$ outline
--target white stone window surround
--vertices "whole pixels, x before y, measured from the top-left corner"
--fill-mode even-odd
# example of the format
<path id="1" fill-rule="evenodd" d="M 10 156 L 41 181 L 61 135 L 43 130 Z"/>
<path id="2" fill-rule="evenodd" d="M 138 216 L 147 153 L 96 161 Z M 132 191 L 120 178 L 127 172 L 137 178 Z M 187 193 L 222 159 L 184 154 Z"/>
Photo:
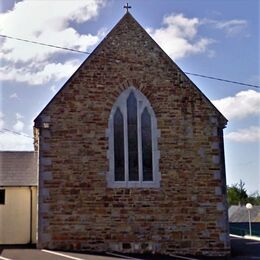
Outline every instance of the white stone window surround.
<path id="1" fill-rule="evenodd" d="M 109 161 L 109 172 L 107 172 L 107 183 L 108 187 L 115 188 L 159 188 L 160 186 L 161 175 L 159 171 L 159 165 L 160 153 L 158 149 L 158 139 L 160 136 L 160 132 L 157 128 L 157 121 L 154 112 L 150 103 L 146 97 L 137 89 L 135 87 L 131 86 L 120 94 L 113 106 L 109 117 L 108 128 L 106 132 L 107 137 L 109 142 L 109 148 L 107 152 L 107 157 Z M 136 97 L 137 103 L 137 125 L 138 147 L 138 153 L 139 181 L 128 181 L 129 174 L 128 161 L 128 145 L 127 122 L 127 99 L 132 91 Z M 142 149 L 141 134 L 141 116 L 143 111 L 146 107 L 151 117 L 152 145 L 153 181 L 143 181 Z M 124 164 L 125 172 L 125 181 L 115 181 L 114 170 L 114 132 L 113 117 L 118 107 L 123 115 L 124 131 L 124 156 L 125 160 Z"/>

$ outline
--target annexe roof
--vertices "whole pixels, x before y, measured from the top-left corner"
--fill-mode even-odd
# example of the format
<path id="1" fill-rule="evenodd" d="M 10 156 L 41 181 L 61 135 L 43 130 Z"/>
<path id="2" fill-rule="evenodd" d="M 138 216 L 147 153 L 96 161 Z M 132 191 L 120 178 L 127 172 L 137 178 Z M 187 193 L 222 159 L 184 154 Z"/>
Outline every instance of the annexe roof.
<path id="1" fill-rule="evenodd" d="M 3 186 L 37 186 L 37 153 L 32 151 L 0 151 L 0 187 Z"/>
<path id="2" fill-rule="evenodd" d="M 229 222 L 234 223 L 239 222 L 248 222 L 248 211 L 246 207 L 244 206 L 236 206 L 234 205 L 230 207 L 228 211 L 229 215 Z M 252 206 L 254 207 L 250 210 L 251 220 L 253 222 L 260 222 L 260 206 Z"/>

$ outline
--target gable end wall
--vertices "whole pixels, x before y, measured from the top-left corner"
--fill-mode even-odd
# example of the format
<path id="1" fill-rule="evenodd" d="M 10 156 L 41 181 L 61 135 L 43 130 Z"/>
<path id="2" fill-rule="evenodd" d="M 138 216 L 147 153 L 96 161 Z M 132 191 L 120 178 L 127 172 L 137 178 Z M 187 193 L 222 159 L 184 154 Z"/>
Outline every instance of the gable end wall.
<path id="1" fill-rule="evenodd" d="M 39 136 L 39 233 L 38 248 L 104 251 L 111 250 L 126 252 L 145 252 L 214 255 L 229 255 L 229 246 L 225 184 L 225 170 L 223 156 L 223 145 L 221 133 L 225 119 L 210 104 L 205 98 L 166 56 L 131 18 L 127 17 L 106 39 L 91 58 L 80 69 L 38 118 L 40 123 Z M 108 143 L 106 132 L 110 112 L 114 103 L 121 92 L 132 86 L 141 91 L 149 100 L 157 118 L 157 126 L 160 131 L 158 146 L 160 153 L 159 167 L 161 175 L 160 188 L 143 189 L 108 188 L 106 181 L 109 164 L 107 157 Z"/>

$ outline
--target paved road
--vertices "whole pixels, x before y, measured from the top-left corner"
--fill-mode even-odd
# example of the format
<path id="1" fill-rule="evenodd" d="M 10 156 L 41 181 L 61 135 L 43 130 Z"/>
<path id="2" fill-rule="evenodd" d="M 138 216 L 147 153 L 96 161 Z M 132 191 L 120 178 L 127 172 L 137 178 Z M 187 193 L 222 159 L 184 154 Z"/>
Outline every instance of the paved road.
<path id="1" fill-rule="evenodd" d="M 208 258 L 186 257 L 164 256 L 145 256 L 137 255 L 133 256 L 109 253 L 105 254 L 96 254 L 78 253 L 62 252 L 43 250 L 38 250 L 33 248 L 19 247 L 15 246 L 11 247 L 6 247 L 0 246 L 0 260 L 66 260 L 70 259 L 77 260 L 115 260 L 130 259 L 143 260 L 147 259 L 152 260 L 193 260 L 206 259 Z M 231 260 L 260 260 L 260 241 L 231 237 L 231 251 L 232 255 Z M 217 258 L 211 258 L 211 260 L 217 260 Z"/>
<path id="2" fill-rule="evenodd" d="M 231 235 L 231 250 L 232 258 L 230 259 L 239 260 L 260 260 L 260 241 L 233 237 Z"/>

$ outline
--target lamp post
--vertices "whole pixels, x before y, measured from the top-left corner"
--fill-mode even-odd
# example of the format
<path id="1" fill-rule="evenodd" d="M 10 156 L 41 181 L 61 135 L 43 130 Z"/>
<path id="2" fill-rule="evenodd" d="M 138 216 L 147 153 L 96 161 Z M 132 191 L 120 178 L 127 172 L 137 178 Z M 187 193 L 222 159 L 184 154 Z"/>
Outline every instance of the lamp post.
<path id="1" fill-rule="evenodd" d="M 250 211 L 253 207 L 251 203 L 247 203 L 246 205 L 247 211 L 248 209 L 249 223 L 249 232 L 250 236 L 252 236 L 251 221 Z"/>

